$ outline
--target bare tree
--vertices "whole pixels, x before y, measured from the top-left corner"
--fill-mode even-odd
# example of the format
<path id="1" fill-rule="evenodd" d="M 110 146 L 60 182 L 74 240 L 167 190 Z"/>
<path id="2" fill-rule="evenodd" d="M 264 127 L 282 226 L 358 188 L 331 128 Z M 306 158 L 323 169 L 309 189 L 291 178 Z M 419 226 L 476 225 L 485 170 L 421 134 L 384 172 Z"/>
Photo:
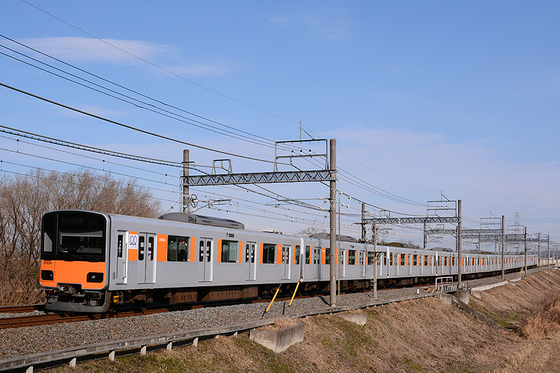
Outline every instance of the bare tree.
<path id="1" fill-rule="evenodd" d="M 310 227 L 300 230 L 299 230 L 294 234 L 297 236 L 305 237 L 309 237 L 314 234 L 321 233 L 326 233 L 326 230 L 323 229 L 319 227 L 311 226 Z"/>
<path id="2" fill-rule="evenodd" d="M 52 172 L 46 173 L 41 170 L 35 170 L 24 176 L 0 179 L 0 305 L 30 303 L 39 301 L 41 294 L 38 281 L 41 219 L 44 213 L 51 210 L 80 208 L 85 205 L 88 209 L 102 212 L 149 217 L 157 217 L 160 213 L 160 203 L 144 188 L 134 180 L 116 180 L 109 174 L 98 174 L 85 170 L 63 173 Z"/>

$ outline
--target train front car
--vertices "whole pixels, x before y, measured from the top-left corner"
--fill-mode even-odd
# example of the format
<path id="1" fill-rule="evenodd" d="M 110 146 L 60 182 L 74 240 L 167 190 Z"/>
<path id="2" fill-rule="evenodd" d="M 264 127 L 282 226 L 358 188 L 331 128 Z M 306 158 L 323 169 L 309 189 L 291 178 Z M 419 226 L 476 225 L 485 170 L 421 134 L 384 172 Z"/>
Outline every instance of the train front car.
<path id="1" fill-rule="evenodd" d="M 47 213 L 43 216 L 41 234 L 41 255 L 40 284 L 46 290 L 47 300 L 45 306 L 47 310 L 70 312 L 104 312 L 109 308 L 110 300 L 107 291 L 108 280 L 106 274 L 107 250 L 108 246 L 109 218 L 105 215 L 98 213 L 76 210 L 61 210 Z"/>

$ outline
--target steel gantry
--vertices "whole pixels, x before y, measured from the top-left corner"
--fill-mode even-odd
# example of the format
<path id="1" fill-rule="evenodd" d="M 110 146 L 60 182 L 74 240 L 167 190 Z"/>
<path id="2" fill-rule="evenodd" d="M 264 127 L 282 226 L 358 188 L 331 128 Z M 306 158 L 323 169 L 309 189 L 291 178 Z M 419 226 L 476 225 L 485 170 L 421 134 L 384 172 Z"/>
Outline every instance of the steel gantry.
<path id="1" fill-rule="evenodd" d="M 226 173 L 219 174 L 213 170 L 212 174 L 202 175 L 190 175 L 188 170 L 189 158 L 188 151 L 184 151 L 183 191 L 184 211 L 190 207 L 189 186 L 215 186 L 268 183 L 317 182 L 329 181 L 330 191 L 329 195 L 330 205 L 330 286 L 331 306 L 336 306 L 336 265 L 337 261 L 335 248 L 336 242 L 336 140 L 313 139 L 311 140 L 283 141 L 275 143 L 275 151 L 274 172 L 246 173 L 232 173 L 230 160 L 219 160 L 230 162 L 230 167 L 225 169 Z M 325 169 L 306 171 L 278 171 L 278 159 L 289 159 L 291 166 L 293 158 L 325 158 Z M 284 145 L 290 143 L 310 143 L 325 142 L 325 153 L 300 152 L 287 155 L 278 155 L 278 145 Z"/>
<path id="2" fill-rule="evenodd" d="M 455 230 L 457 243 L 458 261 L 458 288 L 461 289 L 461 277 L 462 273 L 461 262 L 461 225 L 462 221 L 461 214 L 461 200 L 455 201 L 445 200 L 447 201 L 429 201 L 428 206 L 432 203 L 440 204 L 432 208 L 428 207 L 428 211 L 432 210 L 442 211 L 440 210 L 454 211 L 456 212 L 455 216 L 445 217 L 438 216 L 416 217 L 409 217 L 393 218 L 389 217 L 381 218 L 362 218 L 362 224 L 370 224 L 372 225 L 375 256 L 377 257 L 377 253 L 376 249 L 378 240 L 377 235 L 377 229 L 380 224 L 424 224 L 425 228 L 427 224 L 434 223 L 438 223 L 442 224 L 447 223 L 457 223 L 457 229 Z M 377 258 L 374 264 L 374 298 L 377 298 Z"/>

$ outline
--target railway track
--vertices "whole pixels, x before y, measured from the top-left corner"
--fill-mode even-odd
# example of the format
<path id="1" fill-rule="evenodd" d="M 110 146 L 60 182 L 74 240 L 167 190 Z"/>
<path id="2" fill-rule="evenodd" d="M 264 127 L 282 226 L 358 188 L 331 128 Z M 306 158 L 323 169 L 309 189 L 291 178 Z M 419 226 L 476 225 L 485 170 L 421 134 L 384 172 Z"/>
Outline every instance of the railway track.
<path id="1" fill-rule="evenodd" d="M 114 312 L 84 314 L 66 313 L 50 313 L 35 315 L 12 317 L 0 317 L 0 329 L 14 328 L 52 324 L 61 323 L 76 322 L 114 318 L 146 315 L 160 313 L 212 307 L 224 306 L 243 303 L 270 303 L 272 299 L 244 299 L 246 300 L 204 302 L 185 304 L 153 306 L 141 310 L 137 309 L 125 310 Z M 44 311 L 44 305 L 31 305 L 28 306 L 0 307 L 0 313 L 21 313 L 37 311 Z M 293 299 L 303 299 L 323 295 L 318 293 L 314 295 L 304 294 L 298 295 Z M 289 301 L 292 297 L 281 295 L 276 298 L 275 302 Z"/>
<path id="2" fill-rule="evenodd" d="M 243 303 L 268 303 L 271 299 L 254 299 L 256 300 L 235 301 L 194 303 L 192 304 L 165 306 L 156 306 L 140 310 L 137 309 L 114 312 L 84 314 L 64 313 L 48 313 L 37 315 L 33 315 L 10 317 L 0 317 L 0 329 L 17 328 L 21 327 L 45 325 L 49 324 L 73 322 L 135 316 L 154 314 L 159 313 L 201 308 L 222 306 Z M 44 310 L 44 305 L 31 305 L 27 306 L 0 307 L 0 313 L 24 313 Z M 289 297 L 279 297 L 275 300 L 278 302 L 291 299 Z M 295 298 L 309 298 L 308 294 Z"/>
<path id="3" fill-rule="evenodd" d="M 61 313 L 51 313 L 36 315 L 0 318 L 0 329 L 15 328 L 30 326 L 34 326 L 59 323 L 78 322 L 92 320 L 106 319 L 120 317 L 125 317 L 143 315 L 165 312 L 168 312 L 168 309 L 157 308 L 141 311 L 135 310 L 116 313 L 77 314 Z"/>
<path id="4" fill-rule="evenodd" d="M 44 305 L 40 304 L 35 305 L 15 306 L 0 307 L 0 313 L 24 313 L 36 311 L 44 311 Z"/>

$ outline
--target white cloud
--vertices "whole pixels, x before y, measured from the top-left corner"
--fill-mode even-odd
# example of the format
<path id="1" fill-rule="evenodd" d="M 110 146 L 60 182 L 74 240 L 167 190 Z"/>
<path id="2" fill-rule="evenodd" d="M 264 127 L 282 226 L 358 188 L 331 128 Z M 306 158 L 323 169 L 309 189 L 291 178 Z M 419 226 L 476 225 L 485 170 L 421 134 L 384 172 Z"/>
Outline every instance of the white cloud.
<path id="1" fill-rule="evenodd" d="M 173 66 L 165 67 L 165 69 L 174 73 L 178 75 L 201 76 L 218 76 L 225 75 L 233 71 L 233 69 L 225 64 L 190 64 L 192 65 L 178 66 Z"/>
<path id="2" fill-rule="evenodd" d="M 106 62 L 124 64 L 139 63 L 141 59 L 153 59 L 170 51 L 171 47 L 148 42 L 129 40 L 101 39 L 74 37 L 51 37 L 47 38 L 25 39 L 21 41 L 22 43 L 61 59 L 73 62 Z"/>
<path id="3" fill-rule="evenodd" d="M 329 138 L 336 138 L 339 151 L 336 165 L 378 187 L 405 198 L 421 202 L 438 199 L 440 190 L 450 199 L 463 199 L 463 215 L 475 221 L 492 213 L 500 215 L 505 214 L 507 219 L 513 219 L 513 212 L 520 212 L 523 225 L 523 217 L 529 221 L 541 221 L 538 226 L 527 225 L 534 230 L 549 231 L 555 240 L 560 238 L 560 231 L 557 225 L 557 212 L 560 208 L 560 201 L 557 197 L 557 191 L 560 184 L 560 164 L 556 162 L 528 163 L 512 162 L 514 149 L 496 139 L 481 139 L 477 141 L 461 143 L 452 142 L 442 134 L 418 133 L 387 128 L 377 130 L 353 127 L 327 134 Z M 395 203 L 351 186 L 346 186 L 353 189 L 349 193 L 360 194 L 367 202 L 398 211 L 412 213 L 418 212 L 414 207 Z M 348 154 L 353 159 L 343 156 L 341 152 Z M 344 183 L 340 181 L 339 186 L 344 187 Z"/>
<path id="4" fill-rule="evenodd" d="M 343 10 L 336 8 L 326 8 L 319 10 L 311 10 L 307 8 L 301 8 L 297 13 L 290 15 L 271 18 L 270 22 L 280 27 L 286 28 L 299 27 L 303 27 L 307 32 L 310 37 L 319 39 L 334 40 L 343 40 L 348 38 L 352 33 L 350 29 L 351 23 L 350 18 Z"/>
<path id="5" fill-rule="evenodd" d="M 71 63 L 82 62 L 105 63 L 128 65 L 139 65 L 143 64 L 151 67 L 164 66 L 169 59 L 181 60 L 180 52 L 175 47 L 142 41 L 130 40 L 102 39 L 74 37 L 52 37 L 48 38 L 22 39 L 20 42 L 55 57 Z M 193 62 L 187 61 L 179 65 L 167 66 L 161 68 L 178 75 L 197 76 L 219 76 L 229 73 L 234 70 L 228 62 L 216 63 Z"/>

